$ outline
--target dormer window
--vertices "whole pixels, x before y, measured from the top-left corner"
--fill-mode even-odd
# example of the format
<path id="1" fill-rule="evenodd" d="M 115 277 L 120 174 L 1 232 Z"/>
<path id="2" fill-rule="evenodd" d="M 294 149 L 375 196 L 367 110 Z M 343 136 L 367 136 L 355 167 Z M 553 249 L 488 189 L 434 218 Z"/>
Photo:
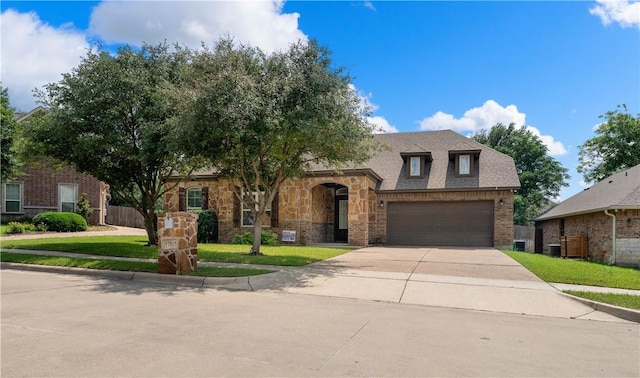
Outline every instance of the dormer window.
<path id="1" fill-rule="evenodd" d="M 422 169 L 421 170 L 422 162 L 421 164 L 422 158 L 418 156 L 411 156 L 409 160 L 409 176 L 412 177 L 420 177 Z"/>
<path id="2" fill-rule="evenodd" d="M 457 175 L 461 176 L 466 175 L 471 175 L 471 169 L 472 159 L 470 154 L 460 154 L 462 155 L 458 155 L 457 162 Z"/>
<path id="3" fill-rule="evenodd" d="M 431 161 L 431 154 L 428 152 L 406 152 L 400 153 L 405 163 L 406 169 L 406 173 L 408 178 L 423 178 L 425 173 L 425 168 L 426 162 Z"/>
<path id="4" fill-rule="evenodd" d="M 478 164 L 478 160 L 480 155 L 481 150 L 449 150 L 449 156 L 450 162 L 452 162 L 454 167 L 454 171 L 455 177 L 474 177 L 476 170 L 475 164 Z"/>

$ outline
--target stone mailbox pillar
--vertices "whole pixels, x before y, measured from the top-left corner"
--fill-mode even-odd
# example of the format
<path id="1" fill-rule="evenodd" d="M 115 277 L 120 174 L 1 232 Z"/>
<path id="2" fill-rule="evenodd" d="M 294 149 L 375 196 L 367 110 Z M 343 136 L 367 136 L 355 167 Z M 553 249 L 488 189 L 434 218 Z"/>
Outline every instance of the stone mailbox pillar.
<path id="1" fill-rule="evenodd" d="M 174 212 L 158 214 L 158 269 L 159 273 L 168 274 L 187 274 L 197 269 L 197 223 L 198 215 L 187 212 Z"/>

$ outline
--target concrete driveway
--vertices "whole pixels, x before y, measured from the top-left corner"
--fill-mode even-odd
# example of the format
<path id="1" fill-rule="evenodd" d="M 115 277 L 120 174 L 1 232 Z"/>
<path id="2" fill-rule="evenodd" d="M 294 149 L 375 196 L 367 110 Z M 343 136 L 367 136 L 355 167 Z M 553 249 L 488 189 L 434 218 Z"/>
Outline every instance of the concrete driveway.
<path id="1" fill-rule="evenodd" d="M 448 248 L 370 247 L 351 252 L 307 267 L 288 271 L 251 281 L 254 290 L 260 290 L 369 300 L 506 313 L 613 321 L 619 322 L 619 318 L 597 311 L 563 294 L 547 283 L 541 280 L 508 256 L 493 248 Z"/>

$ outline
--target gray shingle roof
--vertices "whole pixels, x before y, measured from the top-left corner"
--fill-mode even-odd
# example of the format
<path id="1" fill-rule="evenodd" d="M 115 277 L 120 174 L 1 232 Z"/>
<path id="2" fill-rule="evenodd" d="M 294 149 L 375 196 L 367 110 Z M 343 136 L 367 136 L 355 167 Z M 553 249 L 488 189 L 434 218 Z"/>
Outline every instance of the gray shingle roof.
<path id="1" fill-rule="evenodd" d="M 432 131 L 379 134 L 375 135 L 376 141 L 389 148 L 384 148 L 368 162 L 355 168 L 370 169 L 383 179 L 378 190 L 386 191 L 401 190 L 439 190 L 462 189 L 503 188 L 515 189 L 520 187 L 519 181 L 514 162 L 512 158 L 450 130 Z M 408 178 L 404 161 L 401 154 L 408 152 L 431 152 L 432 161 L 426 163 L 424 178 Z M 473 167 L 475 172 L 471 177 L 455 177 L 455 163 L 450 157 L 450 151 L 479 151 L 479 158 Z"/>
<path id="2" fill-rule="evenodd" d="M 535 219 L 538 221 L 558 218 L 571 215 L 576 215 L 600 211 L 607 209 L 640 209 L 640 164 L 633 167 L 619 172 L 603 180 L 562 202 L 544 214 Z"/>

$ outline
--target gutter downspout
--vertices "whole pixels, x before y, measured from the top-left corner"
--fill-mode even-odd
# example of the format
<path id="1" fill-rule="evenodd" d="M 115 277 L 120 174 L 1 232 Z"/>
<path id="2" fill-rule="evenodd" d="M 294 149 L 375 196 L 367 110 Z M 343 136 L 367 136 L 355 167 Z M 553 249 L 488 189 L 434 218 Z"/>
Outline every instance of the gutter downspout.
<path id="1" fill-rule="evenodd" d="M 616 259 L 616 218 L 615 214 L 610 214 L 606 208 L 604 211 L 605 215 L 612 217 L 612 255 L 610 260 L 610 264 L 615 265 Z"/>

